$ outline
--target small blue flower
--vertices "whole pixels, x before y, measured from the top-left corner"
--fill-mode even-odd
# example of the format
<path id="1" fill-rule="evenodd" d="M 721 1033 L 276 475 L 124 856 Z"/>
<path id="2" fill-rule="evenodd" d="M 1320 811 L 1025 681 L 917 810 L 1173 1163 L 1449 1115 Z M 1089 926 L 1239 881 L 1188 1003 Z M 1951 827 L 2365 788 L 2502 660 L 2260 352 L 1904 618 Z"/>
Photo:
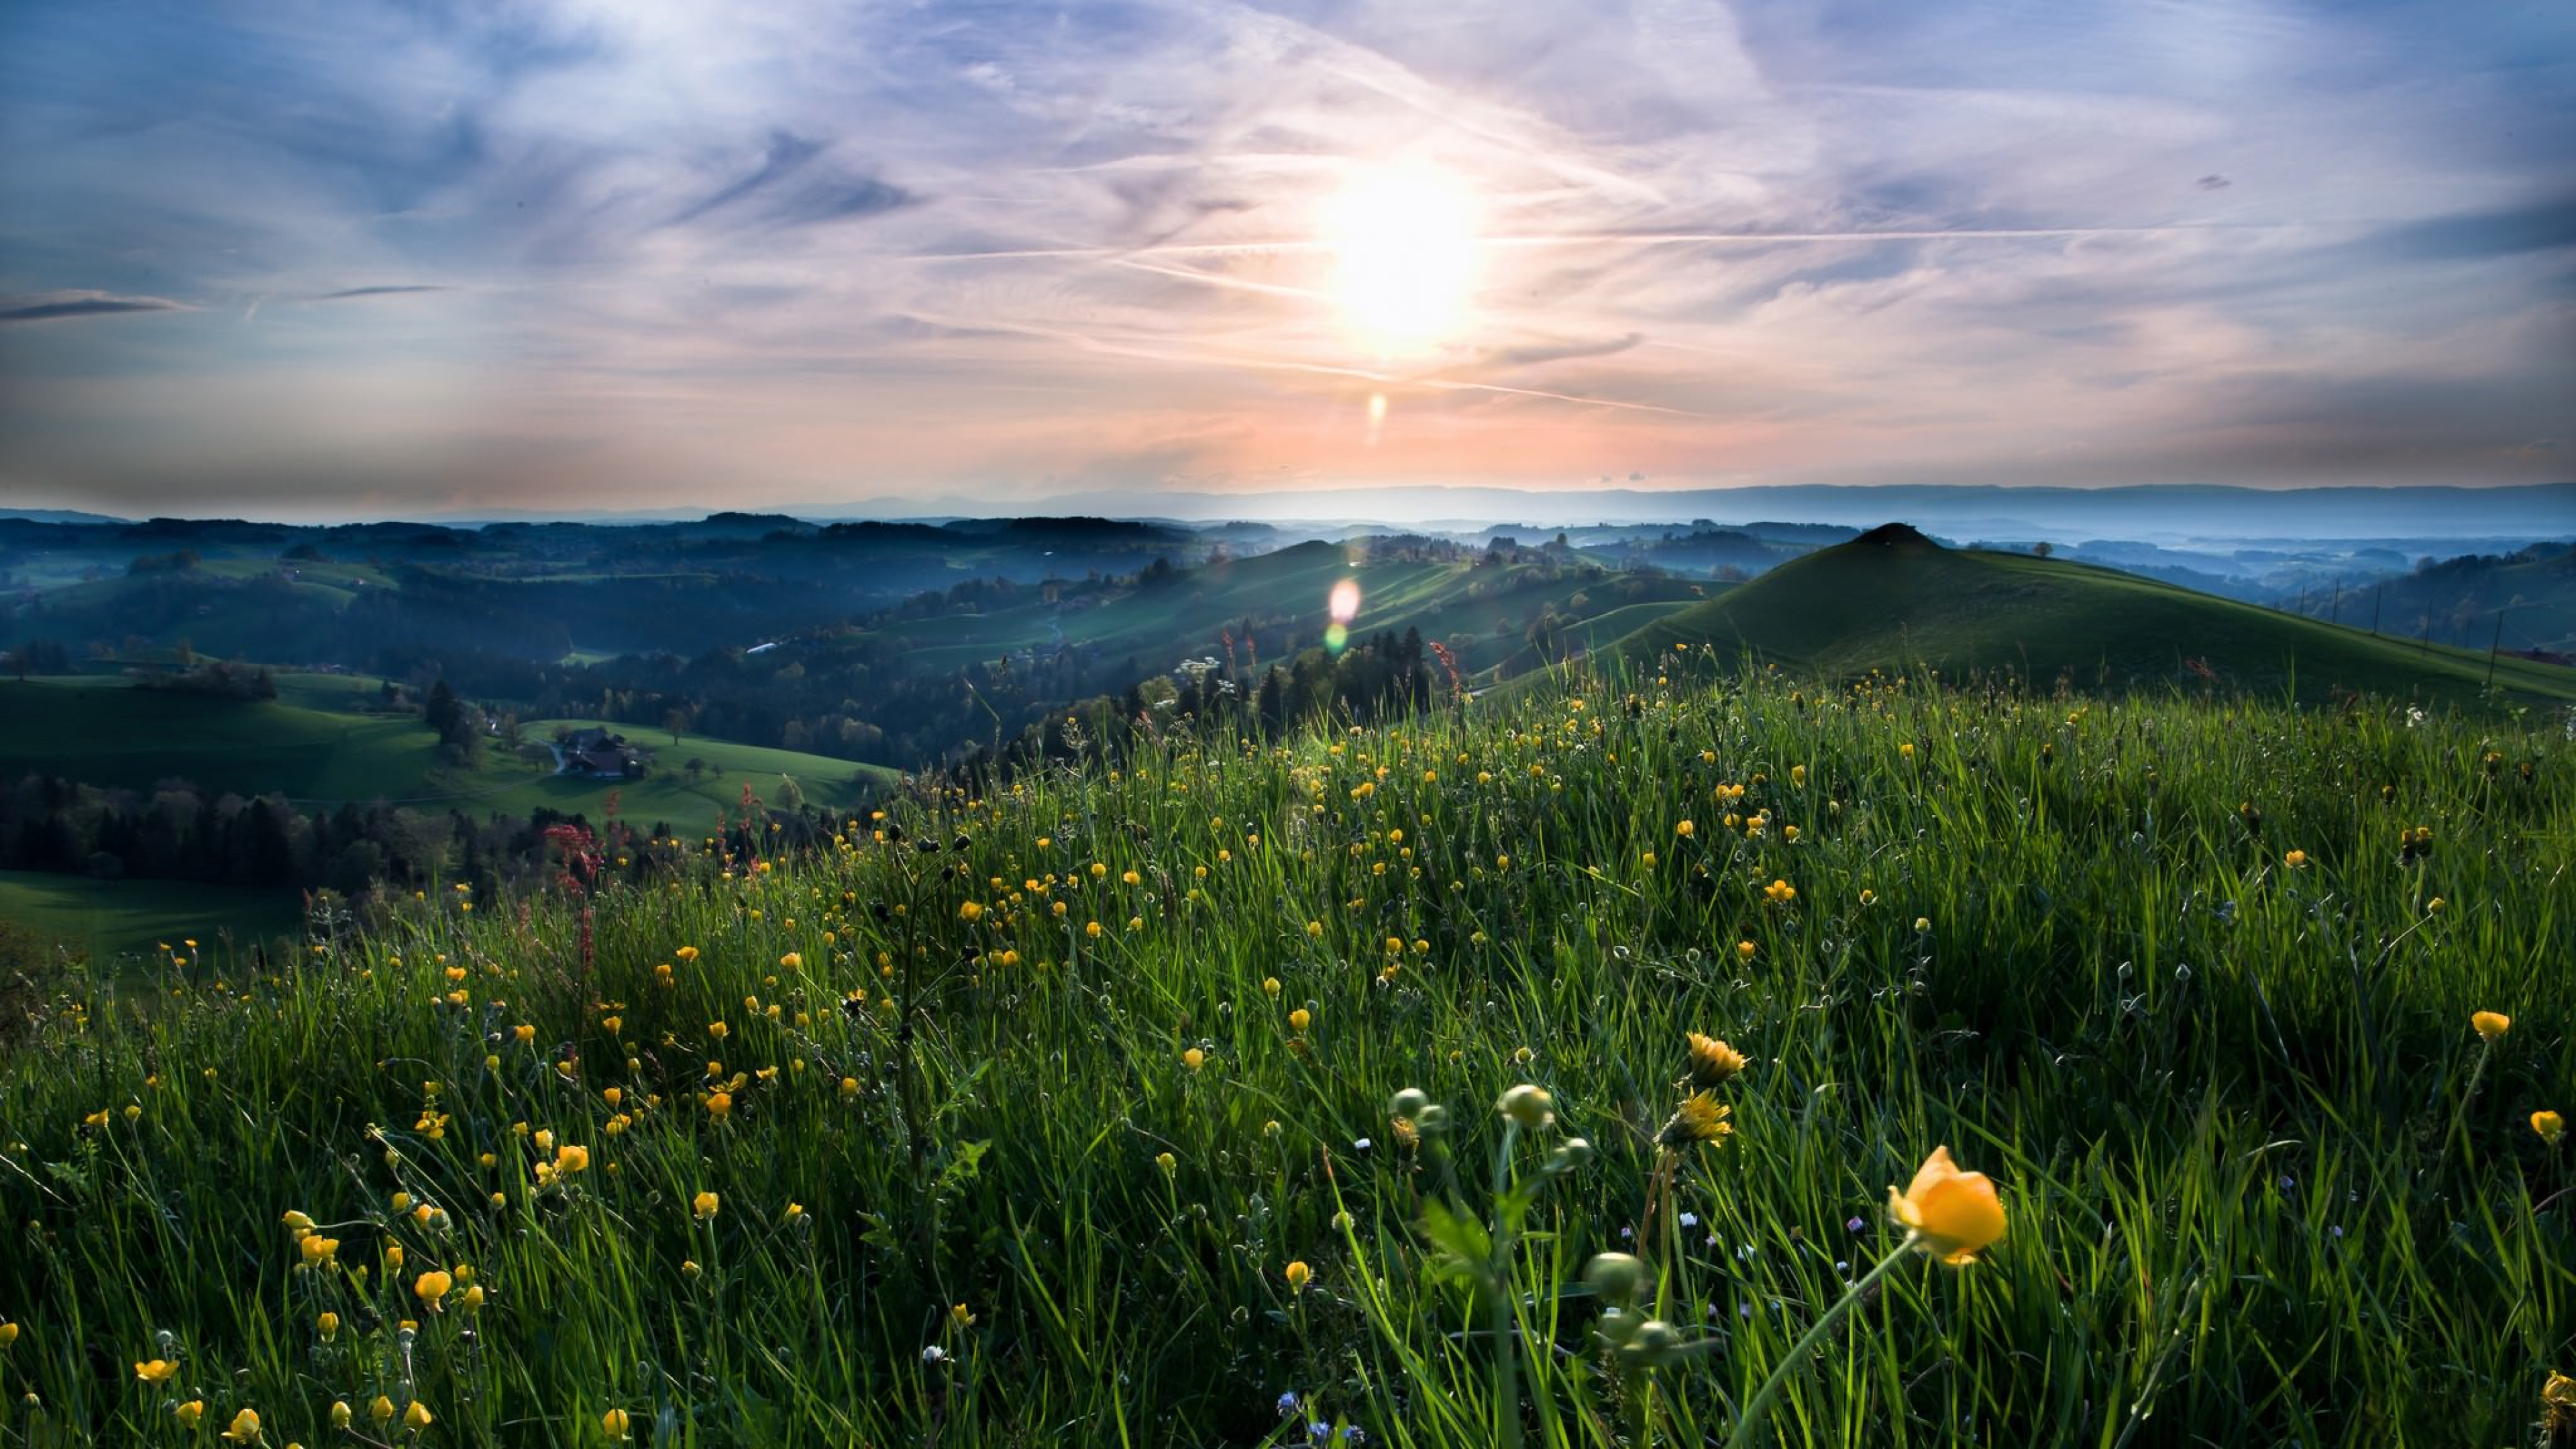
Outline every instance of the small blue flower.
<path id="1" fill-rule="evenodd" d="M 1683 1228 L 1696 1227 L 1700 1220 L 1695 1213 L 1686 1211 L 1679 1214 L 1679 1223 Z"/>
<path id="2" fill-rule="evenodd" d="M 1854 1216 L 1845 1223 L 1848 1232 L 1856 1235 L 1866 1231 L 1867 1221 L 1863 1217 Z"/>
<path id="3" fill-rule="evenodd" d="M 1276 1400 L 1276 1412 L 1283 1418 L 1294 1416 L 1299 1411 L 1300 1401 L 1298 1396 L 1293 1390 L 1284 1392 Z"/>

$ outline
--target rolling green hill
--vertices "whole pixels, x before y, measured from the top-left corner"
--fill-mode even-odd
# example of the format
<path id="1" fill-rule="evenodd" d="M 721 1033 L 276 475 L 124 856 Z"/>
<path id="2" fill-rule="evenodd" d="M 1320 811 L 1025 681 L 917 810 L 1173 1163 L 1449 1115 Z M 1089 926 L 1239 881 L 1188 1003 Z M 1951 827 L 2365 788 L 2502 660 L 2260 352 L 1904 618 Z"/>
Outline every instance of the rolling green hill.
<path id="1" fill-rule="evenodd" d="M 0 916 L 28 928 L 47 948 L 58 944 L 94 962 L 150 957 L 160 942 L 173 945 L 194 937 L 212 948 L 239 947 L 295 935 L 301 926 L 298 899 L 293 892 L 252 890 L 174 881 L 101 881 L 82 876 L 0 870 Z"/>
<path id="2" fill-rule="evenodd" d="M 1904 525 L 1891 525 L 1799 559 L 1703 604 L 1671 614 L 1619 642 L 1616 653 L 1637 663 L 1684 643 L 1832 679 L 1929 666 L 1951 674 L 2010 671 L 2045 689 L 2062 677 L 2087 690 L 2189 687 L 2209 681 L 2263 693 L 2290 689 L 2311 702 L 2351 689 L 2454 705 L 2480 699 L 2489 665 L 2485 655 L 2371 635 L 2090 566 L 2021 555 L 1945 549 Z M 2507 657 L 2494 663 L 2494 685 L 2509 698 L 2525 701 L 2576 701 L 2576 671 Z"/>
<path id="3" fill-rule="evenodd" d="M 632 738 L 655 755 L 655 768 L 640 779 L 621 782 L 558 777 L 533 754 L 514 758 L 495 741 L 479 764 L 461 769 L 441 762 L 435 737 L 414 715 L 362 713 L 377 693 L 374 683 L 348 675 L 281 675 L 278 700 L 253 702 L 134 687 L 122 680 L 92 676 L 0 682 L 0 781 L 40 772 L 103 787 L 148 790 L 163 780 L 183 779 L 205 791 L 248 795 L 279 793 L 304 806 L 383 801 L 429 809 L 525 815 L 538 806 L 596 815 L 616 789 L 626 819 L 694 824 L 735 801 L 746 781 L 767 800 L 783 775 L 794 777 L 809 803 L 847 809 L 896 776 L 892 770 L 816 755 L 750 746 L 695 735 L 635 732 Z M 577 730 L 598 721 L 547 721 L 524 724 L 521 735 L 534 748 L 560 726 Z M 694 776 L 684 766 L 693 758 L 707 767 Z"/>
<path id="4" fill-rule="evenodd" d="M 1217 653 L 1220 632 L 1249 619 L 1266 631 L 1282 624 L 1307 641 L 1322 633 L 1333 588 L 1346 577 L 1360 585 L 1361 610 L 1350 626 L 1355 636 L 1418 629 L 1425 638 L 1463 646 L 1462 668 L 1481 674 L 1523 650 L 1525 625 L 1544 609 L 1575 620 L 1648 603 L 1688 601 L 1706 588 L 1670 578 L 1614 573 L 1577 556 L 1522 557 L 1500 564 L 1471 559 L 1433 560 L 1367 546 L 1312 541 L 1268 554 L 1223 561 L 1179 574 L 1163 586 L 1137 589 L 1098 606 L 1068 612 L 1039 601 L 990 612 L 890 623 L 885 630 L 916 645 L 907 659 L 918 670 L 955 668 L 1016 650 L 1089 645 L 1108 655 L 1133 654 L 1158 666 L 1181 656 Z"/>

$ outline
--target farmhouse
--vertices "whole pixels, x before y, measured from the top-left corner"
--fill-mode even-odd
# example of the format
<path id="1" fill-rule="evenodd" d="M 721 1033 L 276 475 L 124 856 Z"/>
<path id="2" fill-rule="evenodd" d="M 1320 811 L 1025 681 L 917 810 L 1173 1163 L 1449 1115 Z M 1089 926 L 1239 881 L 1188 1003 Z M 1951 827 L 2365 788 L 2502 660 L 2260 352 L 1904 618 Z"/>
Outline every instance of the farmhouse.
<path id="1" fill-rule="evenodd" d="M 592 778 L 621 779 L 641 776 L 649 756 L 629 743 L 623 735 L 611 734 L 605 728 L 592 727 L 570 733 L 559 741 L 561 756 L 560 774 Z"/>

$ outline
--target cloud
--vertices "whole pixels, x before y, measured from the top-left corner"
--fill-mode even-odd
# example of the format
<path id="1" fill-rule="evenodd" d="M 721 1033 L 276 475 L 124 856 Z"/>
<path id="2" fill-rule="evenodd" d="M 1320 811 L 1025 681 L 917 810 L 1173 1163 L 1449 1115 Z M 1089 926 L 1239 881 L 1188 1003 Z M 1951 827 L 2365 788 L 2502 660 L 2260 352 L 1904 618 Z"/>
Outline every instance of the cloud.
<path id="1" fill-rule="evenodd" d="M 124 297 L 95 292 L 49 294 L 39 298 L 0 299 L 0 324 L 8 324 L 139 313 L 193 310 L 181 303 L 155 297 Z"/>
<path id="2" fill-rule="evenodd" d="M 411 285 L 385 285 L 351 288 L 320 294 L 310 299 L 316 301 L 331 301 L 446 291 L 452 289 L 440 285 L 415 284 Z"/>
<path id="3" fill-rule="evenodd" d="M 501 5 L 351 0 L 330 15 L 243 0 L 131 9 L 45 0 L 12 11 L 0 65 L 1 322 L 173 308 L 398 296 L 430 283 L 313 290 L 315 278 L 439 276 L 439 306 L 307 307 L 248 326 L 11 329 L 0 346 L 0 431 L 58 478 L 182 490 L 213 439 L 236 477 L 367 473 L 428 488 L 421 458 L 482 460 L 453 484 L 524 502 L 614 486 L 631 503 L 700 498 L 710 475 L 774 497 L 1024 492 L 1048 476 L 1563 483 L 1625 461 L 1662 488 L 1725 479 L 2051 478 L 2291 478 L 2394 466 L 2497 481 L 2549 471 L 2540 418 L 2576 412 L 2565 376 L 2576 54 L 2544 17 L 2395 0 L 2353 10 L 2304 0 L 2020 3 L 1521 0 L 1127 0 L 1116 6 L 875 7 L 789 0 L 724 14 L 664 0 L 517 0 Z M 1401 356 L 1384 356 L 1349 311 L 1320 221 L 1338 196 L 1391 167 L 1451 177 L 1477 213 L 1468 327 Z M 321 383 L 367 426 L 344 434 L 312 415 Z M 39 384 L 78 379 L 80 407 L 38 408 Z"/>

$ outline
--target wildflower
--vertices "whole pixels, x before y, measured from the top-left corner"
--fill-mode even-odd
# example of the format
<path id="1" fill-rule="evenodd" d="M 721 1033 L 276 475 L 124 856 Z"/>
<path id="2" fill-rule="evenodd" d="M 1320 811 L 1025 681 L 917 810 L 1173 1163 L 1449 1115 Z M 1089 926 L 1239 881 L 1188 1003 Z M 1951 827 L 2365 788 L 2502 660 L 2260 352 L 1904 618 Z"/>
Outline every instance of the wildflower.
<path id="1" fill-rule="evenodd" d="M 621 1408 L 611 1408 L 603 1414 L 601 1422 L 604 1435 L 609 1439 L 622 1442 L 629 1438 L 630 1430 L 628 1412 Z"/>
<path id="2" fill-rule="evenodd" d="M 1291 1011 L 1288 1021 L 1293 1031 L 1303 1034 L 1311 1025 L 1311 1014 L 1308 1009 L 1301 1007 Z"/>
<path id="3" fill-rule="evenodd" d="M 1194 1073 L 1200 1071 L 1205 1065 L 1206 1057 L 1203 1050 L 1193 1047 L 1182 1052 L 1182 1062 L 1187 1069 Z"/>
<path id="4" fill-rule="evenodd" d="M 718 1195 L 712 1191 L 700 1191 L 693 1199 L 694 1216 L 701 1221 L 713 1218 L 718 1213 L 720 1205 Z"/>
<path id="5" fill-rule="evenodd" d="M 531 1024 L 522 1024 L 514 1027 L 514 1034 L 517 1041 L 522 1044 L 532 1043 L 536 1034 L 536 1028 Z"/>
<path id="6" fill-rule="evenodd" d="M 1277 977 L 1267 977 L 1261 985 L 1265 993 L 1274 999 L 1279 996 L 1282 986 Z"/>
<path id="7" fill-rule="evenodd" d="M 2473 1027 L 2480 1037 L 2489 1042 L 2502 1038 L 2509 1030 L 2511 1025 L 2510 1017 L 2500 1013 L 2482 1010 L 2474 1013 L 2471 1019 Z"/>
<path id="8" fill-rule="evenodd" d="M 1748 963 L 1753 960 L 1758 950 L 1756 943 L 1748 939 L 1737 942 L 1736 951 L 1740 960 Z"/>
<path id="9" fill-rule="evenodd" d="M 336 1431 L 349 1429 L 354 1417 L 353 1409 L 345 1400 L 333 1401 L 329 1413 L 329 1422 Z"/>
<path id="10" fill-rule="evenodd" d="M 2304 869 L 2308 863 L 2308 856 L 2303 850 L 2293 849 L 2284 854 L 2284 866 L 2291 870 Z"/>
<path id="11" fill-rule="evenodd" d="M 2576 1378 L 2552 1371 L 2542 1391 L 2544 1443 L 2562 1443 L 2576 1434 Z"/>
<path id="12" fill-rule="evenodd" d="M 720 1041 L 727 1037 L 729 1033 L 729 1028 L 725 1022 L 719 1020 L 710 1023 L 707 1028 L 709 1036 Z"/>
<path id="13" fill-rule="evenodd" d="M 979 920 L 985 911 L 981 903 L 971 900 L 960 903 L 958 910 L 958 919 L 962 922 L 971 924 Z"/>
<path id="14" fill-rule="evenodd" d="M 1956 1267 L 1973 1260 L 1978 1251 L 2005 1236 L 2005 1215 L 1993 1185 L 1983 1172 L 1959 1172 L 1944 1145 L 1934 1149 L 1903 1194 L 1889 1188 L 1890 1218 L 1908 1229 L 1916 1247 Z"/>
<path id="15" fill-rule="evenodd" d="M 1748 1059 L 1723 1040 L 1692 1032 L 1687 1034 L 1689 1075 L 1694 1085 L 1703 1088 L 1714 1088 L 1746 1069 Z"/>
<path id="16" fill-rule="evenodd" d="M 854 1077 L 843 1077 L 840 1082 L 838 1089 L 840 1096 L 845 1100 L 856 1098 L 860 1090 L 860 1083 Z"/>
<path id="17" fill-rule="evenodd" d="M 1730 1113 L 1729 1108 L 1717 1102 L 1712 1093 L 1701 1091 L 1684 1100 L 1658 1134 L 1658 1143 L 1664 1147 L 1677 1149 L 1699 1144 L 1719 1142 L 1732 1133 L 1734 1127 L 1726 1120 Z"/>
<path id="18" fill-rule="evenodd" d="M 417 1434 L 429 1427 L 433 1420 L 433 1416 L 420 1401 L 414 1400 L 405 1412 L 403 1422 L 410 1432 Z"/>
<path id="19" fill-rule="evenodd" d="M 950 1314 L 951 1321 L 959 1329 L 970 1327 L 977 1321 L 965 1303 L 953 1304 Z"/>
<path id="20" fill-rule="evenodd" d="M 733 1104 L 730 1092 L 718 1091 L 708 1097 L 706 1107 L 711 1116 L 718 1119 L 724 1119 L 728 1117 Z"/>
<path id="21" fill-rule="evenodd" d="M 1678 838 L 1689 839 L 1695 834 L 1695 823 L 1689 819 L 1683 819 L 1676 824 L 1675 833 Z"/>
<path id="22" fill-rule="evenodd" d="M 694 962 L 700 955 L 699 949 L 693 945 L 682 945 L 674 953 L 678 960 L 684 963 Z"/>
<path id="23" fill-rule="evenodd" d="M 1772 903 L 1784 905 L 1795 899 L 1797 891 L 1784 880 L 1776 879 L 1764 891 L 1765 899 Z"/>
<path id="24" fill-rule="evenodd" d="M 1304 1261 L 1293 1261 L 1286 1266 L 1283 1275 L 1291 1293 L 1301 1293 L 1311 1280 L 1312 1270 Z"/>
<path id="25" fill-rule="evenodd" d="M 335 1340 L 340 1325 L 339 1316 L 334 1312 L 326 1310 L 317 1315 L 316 1325 L 320 1336 L 325 1343 Z"/>
<path id="26" fill-rule="evenodd" d="M 370 1405 L 370 1415 L 380 1425 L 390 1421 L 396 1412 L 395 1407 L 389 1396 L 379 1394 Z"/>
<path id="27" fill-rule="evenodd" d="M 1168 1176 L 1175 1174 L 1177 1169 L 1177 1159 L 1170 1151 L 1166 1150 L 1158 1153 L 1154 1159 L 1158 1167 Z"/>
<path id="28" fill-rule="evenodd" d="M 109 1110 L 102 1108 L 85 1116 L 83 1120 L 85 1126 L 96 1128 L 102 1128 L 109 1125 L 111 1114 Z"/>
<path id="29" fill-rule="evenodd" d="M 441 1311 L 441 1301 L 452 1287 L 452 1278 L 449 1273 L 433 1269 L 418 1276 L 413 1286 L 415 1294 L 432 1313 Z"/>
<path id="30" fill-rule="evenodd" d="M 308 1234 L 299 1240 L 299 1249 L 305 1266 L 318 1267 L 335 1261 L 339 1240 L 315 1234 Z"/>
<path id="31" fill-rule="evenodd" d="M 256 1410 L 246 1407 L 238 1412 L 227 1429 L 222 1434 L 223 1438 L 244 1444 L 257 1443 L 261 1436 L 261 1422 Z"/>
<path id="32" fill-rule="evenodd" d="M 135 1363 L 135 1371 L 138 1381 L 153 1384 L 166 1383 L 175 1372 L 176 1365 L 164 1359 L 156 1358 L 149 1361 Z"/>
<path id="33" fill-rule="evenodd" d="M 13 1322 L 0 1322 L 0 1348 L 6 1348 L 14 1344 L 20 1334 L 20 1326 Z"/>
<path id="34" fill-rule="evenodd" d="M 193 1430 L 201 1421 L 204 1411 L 204 1405 L 202 1400 L 193 1399 L 176 1405 L 175 1413 L 183 1429 Z"/>
<path id="35" fill-rule="evenodd" d="M 2559 1112 L 2551 1110 L 2542 1110 L 2533 1112 L 2529 1119 L 2531 1126 L 2547 1145 L 2554 1148 L 2560 1140 L 2565 1130 L 2563 1117 Z"/>
<path id="36" fill-rule="evenodd" d="M 567 1144 L 558 1149 L 555 1165 L 558 1173 L 573 1173 L 585 1170 L 589 1164 L 589 1155 L 586 1148 L 578 1145 Z"/>
<path id="37" fill-rule="evenodd" d="M 479 1284 L 472 1284 L 459 1296 L 463 1307 L 469 1313 L 477 1311 L 484 1305 L 486 1295 L 483 1287 Z"/>

